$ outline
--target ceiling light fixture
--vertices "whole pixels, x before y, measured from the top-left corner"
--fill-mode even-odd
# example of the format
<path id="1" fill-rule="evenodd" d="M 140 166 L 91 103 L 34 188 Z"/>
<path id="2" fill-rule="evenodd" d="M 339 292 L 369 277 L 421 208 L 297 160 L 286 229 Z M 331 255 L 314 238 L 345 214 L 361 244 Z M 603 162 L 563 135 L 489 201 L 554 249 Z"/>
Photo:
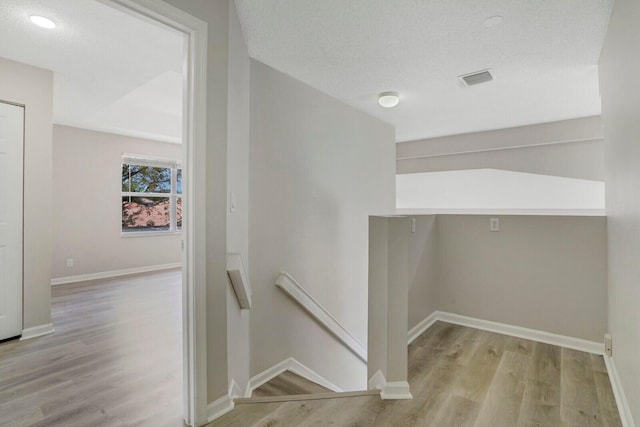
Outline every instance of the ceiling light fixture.
<path id="1" fill-rule="evenodd" d="M 398 92 L 381 92 L 378 97 L 378 101 L 379 105 L 385 108 L 392 108 L 398 105 L 400 100 Z"/>
<path id="2" fill-rule="evenodd" d="M 496 26 L 502 23 L 504 19 L 502 16 L 497 15 L 489 17 L 483 21 L 483 25 L 487 28 L 491 28 Z"/>
<path id="3" fill-rule="evenodd" d="M 52 29 L 56 27 L 56 26 L 55 22 L 48 18 L 42 16 L 36 15 L 31 15 L 30 18 L 31 22 L 40 27 L 48 29 Z"/>

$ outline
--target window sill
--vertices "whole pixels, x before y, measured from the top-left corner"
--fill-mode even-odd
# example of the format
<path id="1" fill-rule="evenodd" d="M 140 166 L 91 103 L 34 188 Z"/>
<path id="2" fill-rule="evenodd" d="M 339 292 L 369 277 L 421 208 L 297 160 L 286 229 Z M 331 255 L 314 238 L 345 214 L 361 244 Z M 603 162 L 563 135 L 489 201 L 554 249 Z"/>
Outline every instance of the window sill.
<path id="1" fill-rule="evenodd" d="M 149 237 L 160 236 L 177 235 L 181 235 L 183 231 L 152 231 L 154 232 L 148 231 L 150 232 L 131 232 L 121 233 L 121 237 L 124 238 Z"/>

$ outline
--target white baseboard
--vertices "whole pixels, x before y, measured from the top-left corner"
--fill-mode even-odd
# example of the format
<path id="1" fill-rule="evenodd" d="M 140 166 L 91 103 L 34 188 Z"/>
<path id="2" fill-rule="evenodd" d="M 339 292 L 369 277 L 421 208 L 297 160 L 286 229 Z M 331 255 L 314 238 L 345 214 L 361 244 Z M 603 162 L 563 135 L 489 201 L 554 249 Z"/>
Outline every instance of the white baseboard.
<path id="1" fill-rule="evenodd" d="M 75 283 L 84 281 L 102 279 L 143 273 L 159 271 L 180 268 L 183 264 L 179 262 L 177 263 L 173 263 L 149 266 L 124 269 L 78 275 L 56 278 L 51 279 L 51 284 L 52 286 L 64 284 Z"/>
<path id="2" fill-rule="evenodd" d="M 248 383 L 245 392 L 244 397 L 249 398 L 252 394 L 254 390 L 272 379 L 288 369 L 290 363 L 288 358 L 274 365 L 251 378 Z"/>
<path id="3" fill-rule="evenodd" d="M 39 325 L 37 326 L 23 329 L 20 341 L 22 341 L 42 336 L 50 334 L 54 332 L 54 328 L 52 322 L 47 324 Z"/>
<path id="4" fill-rule="evenodd" d="M 208 404 L 207 409 L 207 423 L 212 421 L 220 417 L 233 410 L 235 406 L 232 398 L 227 394 Z"/>
<path id="5" fill-rule="evenodd" d="M 605 355 L 604 358 L 616 403 L 619 411 L 621 420 L 623 427 L 635 427 L 636 425 L 633 419 L 630 406 L 627 399 L 613 358 Z"/>
<path id="6" fill-rule="evenodd" d="M 451 313 L 436 311 L 434 319 L 446 322 L 502 334 L 558 346 L 577 350 L 599 355 L 604 355 L 604 344 L 586 340 L 523 327 L 469 317 Z"/>
<path id="7" fill-rule="evenodd" d="M 386 382 L 384 386 L 381 390 L 380 397 L 384 400 L 401 400 L 414 399 L 410 391 L 410 387 L 407 381 L 398 381 L 396 382 Z"/>
<path id="8" fill-rule="evenodd" d="M 415 326 L 409 330 L 408 335 L 408 343 L 410 344 L 419 336 L 423 333 L 430 327 L 438 320 L 438 311 L 435 311 L 429 315 Z"/>
<path id="9" fill-rule="evenodd" d="M 298 375 L 324 387 L 335 392 L 342 392 L 343 390 L 339 387 L 328 380 L 316 372 L 300 362 L 294 358 L 289 358 L 290 364 L 289 370 Z"/>
<path id="10" fill-rule="evenodd" d="M 238 383 L 233 379 L 230 380 L 227 396 L 225 395 L 208 404 L 207 409 L 207 423 L 208 423 L 220 417 L 233 410 L 235 406 L 234 399 L 242 396 L 242 390 Z"/>
<path id="11" fill-rule="evenodd" d="M 244 396 L 250 398 L 254 390 L 282 373 L 288 370 L 302 377 L 307 379 L 335 392 L 343 392 L 340 388 L 325 378 L 308 367 L 304 365 L 295 359 L 291 357 L 276 364 L 251 378 L 246 388 Z"/>
<path id="12" fill-rule="evenodd" d="M 413 397 L 410 391 L 410 387 L 407 381 L 387 382 L 385 377 L 381 370 L 378 370 L 368 381 L 368 390 L 380 390 L 380 397 L 384 400 L 403 400 L 412 399 Z"/>

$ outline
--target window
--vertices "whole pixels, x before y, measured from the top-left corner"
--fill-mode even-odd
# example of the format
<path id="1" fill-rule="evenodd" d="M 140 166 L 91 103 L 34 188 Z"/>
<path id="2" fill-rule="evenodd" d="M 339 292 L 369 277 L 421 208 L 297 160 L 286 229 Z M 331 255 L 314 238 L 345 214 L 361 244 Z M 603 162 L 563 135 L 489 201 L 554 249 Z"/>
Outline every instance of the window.
<path id="1" fill-rule="evenodd" d="M 122 162 L 122 234 L 135 233 L 147 233 L 178 232 L 182 230 L 182 171 L 178 162 L 140 157 L 128 155 L 124 155 Z"/>

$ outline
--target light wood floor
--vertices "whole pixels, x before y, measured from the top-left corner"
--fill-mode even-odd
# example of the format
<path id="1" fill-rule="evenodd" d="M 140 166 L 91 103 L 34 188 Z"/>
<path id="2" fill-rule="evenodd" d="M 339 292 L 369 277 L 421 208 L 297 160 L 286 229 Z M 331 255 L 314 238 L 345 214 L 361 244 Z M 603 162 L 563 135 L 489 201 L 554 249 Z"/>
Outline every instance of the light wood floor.
<path id="1" fill-rule="evenodd" d="M 148 426 L 183 426 L 182 415 L 181 274 L 178 270 L 157 274 L 56 286 L 52 293 L 52 318 L 55 329 L 54 334 L 21 342 L 13 341 L 0 344 L 0 426 L 7 426 Z"/>
<path id="2" fill-rule="evenodd" d="M 279 375 L 254 390 L 251 397 L 265 397 L 310 394 L 331 392 L 332 391 L 290 371 L 286 371 Z"/>
<path id="3" fill-rule="evenodd" d="M 370 396 L 277 403 L 245 403 L 237 405 L 234 411 L 211 423 L 208 427 L 227 426 L 239 427 L 262 426 L 432 426 L 436 427 L 467 426 L 486 427 L 533 426 L 562 427 L 621 426 L 616 406 L 602 357 L 577 351 L 459 326 L 438 322 L 414 342 L 409 349 L 409 380 L 414 399 L 405 401 L 381 401 L 378 396 Z"/>
<path id="4" fill-rule="evenodd" d="M 181 426 L 181 311 L 180 272 L 170 272 L 116 280 L 57 286 L 53 291 L 53 321 L 57 332 L 48 336 L 22 342 L 13 341 L 0 344 L 0 426 Z M 560 427 L 621 426 L 602 357 L 548 345 L 438 322 L 414 342 L 409 348 L 409 379 L 414 399 L 409 401 L 381 401 L 378 396 L 368 396 L 280 403 L 245 403 L 208 426 L 433 426 L 438 427 L 461 426 L 539 426 Z"/>

